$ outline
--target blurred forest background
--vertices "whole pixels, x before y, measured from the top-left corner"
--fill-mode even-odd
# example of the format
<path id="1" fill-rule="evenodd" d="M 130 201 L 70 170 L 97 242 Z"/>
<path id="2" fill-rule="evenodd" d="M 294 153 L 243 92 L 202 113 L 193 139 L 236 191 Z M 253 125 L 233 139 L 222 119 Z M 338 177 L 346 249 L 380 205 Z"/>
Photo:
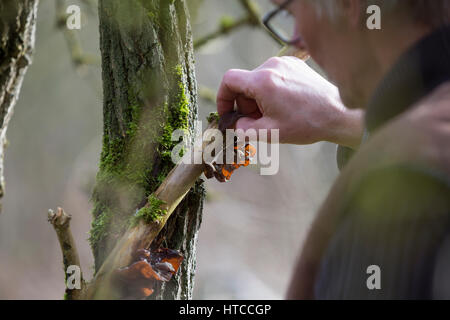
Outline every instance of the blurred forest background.
<path id="1" fill-rule="evenodd" d="M 6 151 L 5 171 L 6 189 L 0 221 L 0 299 L 62 299 L 64 292 L 64 274 L 61 255 L 55 233 L 47 220 L 47 209 L 60 206 L 73 216 L 72 229 L 78 245 L 83 269 L 88 280 L 92 274 L 93 258 L 87 241 L 91 218 L 91 205 L 89 201 L 97 170 L 101 147 L 102 121 L 102 86 L 100 65 L 75 68 L 62 30 L 56 27 L 55 0 L 42 0 L 39 7 L 34 61 L 26 75 L 22 91 L 7 133 L 9 145 Z M 314 214 L 322 202 L 337 174 L 335 159 L 336 145 L 322 143 L 310 146 L 281 146 L 279 174 L 272 176 L 260 176 L 256 167 L 240 169 L 226 185 L 212 180 L 206 182 L 207 193 L 197 253 L 198 265 L 194 295 L 195 299 L 279 299 L 283 298 L 303 239 Z M 216 91 L 225 72 L 231 68 L 253 69 L 279 52 L 280 46 L 261 28 L 244 27 L 229 35 L 210 41 L 196 52 L 197 78 L 202 94 Z M 194 38 L 198 39 L 216 30 L 224 15 L 238 18 L 246 14 L 237 0 L 190 0 L 201 4 L 192 14 Z M 82 9 L 82 29 L 77 32 L 84 52 L 99 56 L 99 37 L 97 13 L 74 0 L 65 3 L 80 5 Z M 200 116 L 203 120 L 209 112 L 215 111 L 215 104 L 209 99 L 200 99 Z M 262 12 L 271 9 L 270 0 L 255 0 Z"/>

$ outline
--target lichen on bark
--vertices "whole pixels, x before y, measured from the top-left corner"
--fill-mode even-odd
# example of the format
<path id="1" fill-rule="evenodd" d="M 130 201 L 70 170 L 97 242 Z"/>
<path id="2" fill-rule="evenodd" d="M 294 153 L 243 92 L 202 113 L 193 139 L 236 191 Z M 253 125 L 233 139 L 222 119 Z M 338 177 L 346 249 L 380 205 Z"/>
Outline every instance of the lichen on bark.
<path id="1" fill-rule="evenodd" d="M 149 197 L 157 188 L 174 165 L 169 154 L 177 142 L 171 141 L 172 132 L 178 129 L 187 130 L 193 138 L 197 116 L 197 91 L 194 67 L 192 40 L 185 0 L 128 0 L 99 0 L 99 6 L 104 98 L 103 104 L 104 125 L 103 144 L 97 181 L 92 198 L 94 206 L 90 240 L 95 259 L 95 270 L 99 268 L 129 224 L 131 219 L 144 205 Z M 155 298 L 190 298 L 192 294 L 193 275 L 195 268 L 195 248 L 196 236 L 201 220 L 201 204 L 203 200 L 203 188 L 200 182 L 179 206 L 155 241 L 155 245 L 170 245 L 170 249 L 179 249 L 185 257 L 184 268 L 168 285 L 159 288 Z"/>

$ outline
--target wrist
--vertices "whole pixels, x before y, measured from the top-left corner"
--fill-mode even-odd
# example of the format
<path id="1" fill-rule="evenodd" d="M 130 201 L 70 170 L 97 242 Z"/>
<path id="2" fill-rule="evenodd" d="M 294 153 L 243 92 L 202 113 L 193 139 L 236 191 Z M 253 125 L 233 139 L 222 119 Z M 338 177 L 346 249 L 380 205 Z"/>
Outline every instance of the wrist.
<path id="1" fill-rule="evenodd" d="M 344 113 L 342 130 L 340 142 L 338 144 L 354 149 L 358 149 L 361 144 L 364 131 L 364 111 L 361 109 L 349 110 L 351 109 L 346 109 Z"/>
<path id="2" fill-rule="evenodd" d="M 361 143 L 364 129 L 364 111 L 359 109 L 349 109 L 345 107 L 339 99 L 339 102 L 335 103 L 336 114 L 330 118 L 330 122 L 328 126 L 329 132 L 328 138 L 325 140 L 327 141 L 347 147 L 354 149 L 358 149 Z"/>

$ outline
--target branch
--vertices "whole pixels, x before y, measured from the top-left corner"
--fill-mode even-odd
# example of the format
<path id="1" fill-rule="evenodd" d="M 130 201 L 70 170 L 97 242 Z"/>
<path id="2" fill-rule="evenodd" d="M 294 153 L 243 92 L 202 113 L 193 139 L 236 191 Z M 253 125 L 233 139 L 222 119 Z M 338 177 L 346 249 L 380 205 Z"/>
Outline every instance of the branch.
<path id="1" fill-rule="evenodd" d="M 77 249 L 70 227 L 71 215 L 67 214 L 62 208 L 58 208 L 56 213 L 53 212 L 53 210 L 49 210 L 48 215 L 48 220 L 52 225 L 57 235 L 58 239 L 61 249 L 63 257 L 64 272 L 65 274 L 69 266 L 76 266 L 80 267 L 80 261 Z M 81 285 L 81 289 L 75 289 L 71 290 L 66 287 L 66 298 L 69 300 L 77 300 L 82 296 L 85 285 L 85 283 L 81 275 L 80 281 Z"/>
<path id="2" fill-rule="evenodd" d="M 131 264 L 133 257 L 138 250 L 148 248 L 159 233 L 163 228 L 170 216 L 198 179 L 202 173 L 204 168 L 204 164 L 186 164 L 180 161 L 172 170 L 161 185 L 149 199 L 152 199 L 137 213 L 149 210 L 147 217 L 152 216 L 157 211 L 160 215 L 152 219 L 140 219 L 128 229 L 116 245 L 91 282 L 86 294 L 85 299 L 118 299 L 122 298 L 119 291 L 115 286 L 114 277 L 115 271 Z M 202 149 L 213 139 L 205 134 L 204 141 Z M 217 120 L 213 120 L 210 124 L 209 129 L 218 128 L 218 124 Z M 156 202 L 158 207 L 153 207 Z M 211 133 L 211 131 L 206 131 L 206 133 Z"/>
<path id="3" fill-rule="evenodd" d="M 210 41 L 220 37 L 228 34 L 242 27 L 250 24 L 250 20 L 247 16 L 235 21 L 232 17 L 223 17 L 220 24 L 219 28 L 215 31 L 199 39 L 194 42 L 194 49 L 198 49 L 205 45 Z"/>
<path id="4" fill-rule="evenodd" d="M 251 19 L 253 24 L 256 25 L 261 24 L 260 19 L 260 12 L 258 7 L 256 3 L 252 0 L 239 0 L 240 3 L 247 13 L 248 17 Z"/>
<path id="5" fill-rule="evenodd" d="M 252 0 L 238 0 L 241 5 L 245 11 L 246 15 L 239 19 L 235 20 L 232 18 L 227 16 L 223 17 L 217 30 L 199 39 L 194 42 L 194 48 L 198 49 L 206 44 L 212 40 L 228 34 L 235 31 L 240 28 L 244 26 L 248 26 L 259 27 L 266 31 L 278 44 L 283 45 L 271 32 L 267 30 L 261 22 L 261 17 L 260 12 L 256 3 Z"/>

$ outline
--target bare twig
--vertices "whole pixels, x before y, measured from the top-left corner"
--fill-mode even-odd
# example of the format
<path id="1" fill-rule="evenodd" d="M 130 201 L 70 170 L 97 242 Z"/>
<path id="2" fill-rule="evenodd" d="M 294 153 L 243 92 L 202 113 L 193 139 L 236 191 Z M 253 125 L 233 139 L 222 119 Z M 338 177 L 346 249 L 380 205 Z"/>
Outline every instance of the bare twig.
<path id="1" fill-rule="evenodd" d="M 194 42 L 194 48 L 198 49 L 206 44 L 212 40 L 231 33 L 239 29 L 244 26 L 248 26 L 257 27 L 261 28 L 267 32 L 278 44 L 283 45 L 273 34 L 266 29 L 261 22 L 261 17 L 257 4 L 252 0 L 238 0 L 241 5 L 247 14 L 243 17 L 235 20 L 232 18 L 223 18 L 217 30 L 199 39 Z"/>
<path id="2" fill-rule="evenodd" d="M 217 30 L 199 39 L 194 42 L 194 48 L 199 49 L 210 41 L 216 39 L 220 37 L 228 34 L 244 26 L 250 25 L 250 20 L 247 16 L 242 18 L 235 21 L 230 18 L 230 21 L 224 20 L 222 22 Z"/>
<path id="3" fill-rule="evenodd" d="M 81 269 L 80 265 L 80 261 L 76 245 L 70 229 L 71 215 L 67 214 L 62 208 L 58 208 L 56 214 L 53 210 L 49 210 L 48 215 L 48 220 L 53 226 L 58 238 L 59 243 L 61 248 L 63 259 L 64 270 L 65 274 L 69 266 L 77 266 Z M 75 289 L 71 290 L 66 287 L 66 298 L 69 300 L 76 300 L 80 298 L 83 293 L 85 282 L 80 274 L 81 280 L 80 278 L 81 289 Z"/>

